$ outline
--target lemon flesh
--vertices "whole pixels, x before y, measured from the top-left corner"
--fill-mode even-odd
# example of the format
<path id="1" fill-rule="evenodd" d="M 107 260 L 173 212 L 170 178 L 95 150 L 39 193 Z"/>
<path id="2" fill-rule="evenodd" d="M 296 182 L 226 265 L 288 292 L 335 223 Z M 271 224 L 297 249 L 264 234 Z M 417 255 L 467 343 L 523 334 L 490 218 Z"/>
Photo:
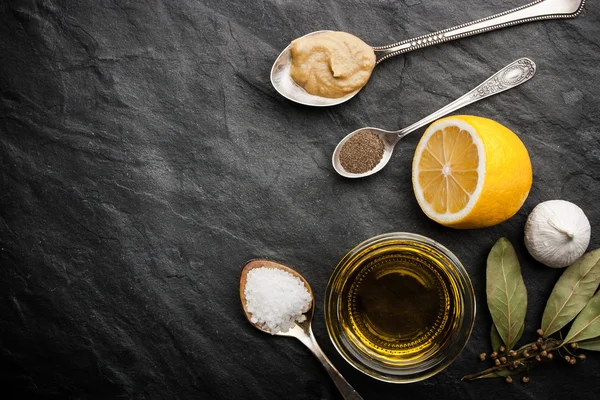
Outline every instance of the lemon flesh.
<path id="1" fill-rule="evenodd" d="M 479 228 L 491 226 L 503 222 L 511 217 L 520 209 L 528 195 L 532 184 L 532 171 L 530 159 L 526 148 L 519 138 L 509 129 L 490 119 L 472 116 L 452 116 L 435 121 L 426 131 L 418 144 L 413 161 L 412 179 L 414 192 L 419 205 L 428 217 L 443 225 L 456 228 Z"/>

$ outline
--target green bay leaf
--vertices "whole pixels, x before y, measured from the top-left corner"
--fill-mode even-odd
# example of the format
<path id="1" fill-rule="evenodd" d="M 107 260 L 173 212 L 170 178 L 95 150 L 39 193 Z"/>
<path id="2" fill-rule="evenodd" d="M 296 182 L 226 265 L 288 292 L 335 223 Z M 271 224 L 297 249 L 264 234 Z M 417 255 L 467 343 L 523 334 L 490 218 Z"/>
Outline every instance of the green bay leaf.
<path id="1" fill-rule="evenodd" d="M 497 378 L 506 377 L 514 373 L 512 372 L 514 371 L 509 371 L 507 368 L 506 370 L 502 370 L 490 372 L 490 373 L 479 376 L 478 377 L 473 379 L 473 380 L 484 379 Z"/>
<path id="2" fill-rule="evenodd" d="M 490 334 L 490 338 L 493 352 L 499 352 L 501 346 L 505 346 L 508 349 L 513 349 L 523 333 L 525 325 L 523 324 L 513 343 L 509 347 L 505 344 L 500 336 L 496 327 L 493 323 Z"/>
<path id="3" fill-rule="evenodd" d="M 487 259 L 486 282 L 487 303 L 495 326 L 503 342 L 509 351 L 519 339 L 524 329 L 524 322 L 527 306 L 527 293 L 516 254 L 510 242 L 505 238 L 501 238 L 493 247 Z"/>
<path id="4" fill-rule="evenodd" d="M 506 348 L 509 350 L 514 348 L 521 337 L 524 331 L 525 326 L 524 323 L 521 326 L 521 328 L 514 339 L 514 341 Z"/>
<path id="5" fill-rule="evenodd" d="M 509 376 L 513 376 L 525 372 L 528 368 L 524 365 L 522 365 L 517 368 L 513 370 L 509 370 L 508 368 L 490 372 L 472 379 L 471 380 L 485 379 L 498 378 L 505 378 Z"/>
<path id="6" fill-rule="evenodd" d="M 600 351 L 600 337 L 592 339 L 591 339 L 579 342 L 578 343 L 579 348 L 582 349 L 592 351 Z"/>
<path id="7" fill-rule="evenodd" d="M 493 323 L 492 326 L 490 336 L 491 341 L 492 349 L 495 352 L 499 352 L 501 346 L 505 345 L 504 344 L 501 337 L 500 336 L 496 327 Z"/>
<path id="8" fill-rule="evenodd" d="M 594 338 L 600 336 L 600 292 L 591 298 L 591 299 L 585 306 L 573 323 L 564 341 L 566 343 L 572 343 Z"/>
<path id="9" fill-rule="evenodd" d="M 558 331 L 571 321 L 584 307 L 593 295 L 600 283 L 600 248 L 587 253 L 566 269 L 555 285 L 553 290 L 548 300 L 543 314 L 541 330 L 542 328 L 545 338 Z"/>

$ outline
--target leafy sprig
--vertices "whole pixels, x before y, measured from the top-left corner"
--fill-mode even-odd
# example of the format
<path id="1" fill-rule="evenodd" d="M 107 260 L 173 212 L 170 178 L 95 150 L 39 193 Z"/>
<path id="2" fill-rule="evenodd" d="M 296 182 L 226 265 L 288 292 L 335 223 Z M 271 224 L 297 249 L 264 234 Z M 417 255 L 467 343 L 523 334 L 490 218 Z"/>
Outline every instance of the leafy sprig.
<path id="1" fill-rule="evenodd" d="M 473 380 L 487 378 L 503 378 L 509 383 L 513 383 L 513 376 L 526 373 L 532 368 L 556 358 L 560 358 L 572 365 L 586 357 L 578 350 L 600 351 L 600 292 L 594 294 L 600 284 L 600 248 L 585 254 L 573 264 L 567 268 L 556 284 L 548 300 L 542 317 L 541 328 L 537 330 L 539 336 L 536 342 L 526 344 L 513 351 L 523 332 L 527 303 L 527 293 L 516 254 L 510 242 L 502 237 L 493 247 L 487 259 L 486 284 L 487 301 L 493 322 L 490 337 L 493 352 L 489 356 L 493 363 L 491 367 L 477 373 L 465 376 L 462 380 Z M 572 321 L 573 322 L 563 339 L 555 336 Z M 480 355 L 481 362 L 488 358 L 486 352 Z M 529 376 L 523 376 L 522 381 L 529 382 Z"/>

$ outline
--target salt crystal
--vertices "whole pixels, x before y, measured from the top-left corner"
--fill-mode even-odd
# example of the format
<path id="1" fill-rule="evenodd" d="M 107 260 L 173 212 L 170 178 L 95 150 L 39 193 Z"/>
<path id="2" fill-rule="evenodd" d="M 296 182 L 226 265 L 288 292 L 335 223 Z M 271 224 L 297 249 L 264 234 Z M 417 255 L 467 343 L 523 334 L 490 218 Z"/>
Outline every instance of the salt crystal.
<path id="1" fill-rule="evenodd" d="M 272 333 L 286 332 L 294 326 L 295 322 L 302 322 L 307 319 L 303 314 L 309 310 L 312 298 L 301 279 L 285 271 L 275 268 L 261 267 L 252 269 L 248 273 L 244 293 L 246 300 L 246 309 L 252 315 L 251 321 Z"/>

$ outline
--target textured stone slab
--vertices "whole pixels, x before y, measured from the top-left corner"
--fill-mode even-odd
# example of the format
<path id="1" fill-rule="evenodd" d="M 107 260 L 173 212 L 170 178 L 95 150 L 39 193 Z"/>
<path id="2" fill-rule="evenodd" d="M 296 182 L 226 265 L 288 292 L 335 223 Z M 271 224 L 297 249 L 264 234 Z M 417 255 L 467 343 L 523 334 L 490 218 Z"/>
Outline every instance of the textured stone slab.
<path id="1" fill-rule="evenodd" d="M 326 353 L 365 399 L 506 398 L 595 398 L 599 361 L 597 354 L 575 367 L 560 364 L 532 373 L 532 384 L 507 386 L 497 381 L 462 383 L 460 377 L 480 367 L 475 355 L 488 350 L 490 319 L 485 304 L 485 256 L 500 236 L 507 236 L 517 248 L 530 298 L 524 339 L 533 339 L 548 294 L 560 273 L 537 264 L 524 250 L 522 230 L 526 216 L 538 202 L 558 198 L 573 201 L 584 209 L 593 225 L 591 248 L 599 247 L 600 147 L 600 11 L 592 1 L 578 19 L 532 23 L 420 50 L 387 61 L 378 66 L 368 86 L 349 103 L 330 109 L 314 109 L 287 102 L 270 87 L 269 70 L 277 55 L 292 39 L 315 29 L 348 30 L 373 45 L 386 44 L 501 12 L 524 2 L 471 0 L 341 1 L 93 1 L 4 1 L 0 6 L 0 294 L 0 357 L 2 389 L 10 398 L 257 399 L 333 399 L 339 396 L 321 366 L 298 341 L 265 335 L 249 326 L 242 313 L 237 290 L 240 269 L 249 258 L 266 257 L 286 263 L 306 276 L 317 297 L 314 331 Z M 330 344 L 323 321 L 322 300 L 329 274 L 345 252 L 366 238 L 393 230 L 421 233 L 446 245 L 462 260 L 475 285 L 479 307 L 475 330 L 464 352 L 445 372 L 419 384 L 396 386 L 374 381 L 347 365 Z M 522 210 L 508 222 L 482 231 L 456 231 L 437 226 L 419 211 L 410 182 L 411 155 L 423 129 L 405 138 L 386 170 L 367 180 L 349 181 L 336 176 L 329 161 L 337 140 L 356 128 L 371 125 L 395 130 L 414 122 L 472 88 L 501 67 L 525 55 L 538 65 L 538 75 L 521 87 L 465 108 L 463 112 L 492 118 L 515 130 L 529 149 L 534 169 L 534 187 Z"/>

